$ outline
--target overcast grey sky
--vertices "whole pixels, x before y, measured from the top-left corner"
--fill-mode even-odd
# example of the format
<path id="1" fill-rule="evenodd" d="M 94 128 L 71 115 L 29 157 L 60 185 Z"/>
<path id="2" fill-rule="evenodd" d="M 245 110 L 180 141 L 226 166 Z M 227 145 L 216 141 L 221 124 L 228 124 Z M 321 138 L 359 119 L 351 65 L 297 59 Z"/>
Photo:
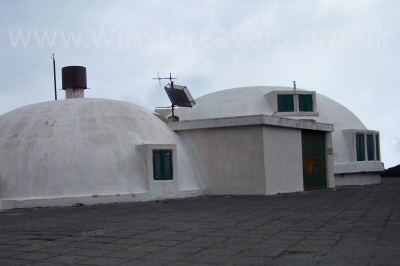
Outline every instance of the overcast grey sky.
<path id="1" fill-rule="evenodd" d="M 14 1 L 0 0 L 0 115 L 22 106 L 54 99 L 53 71 L 51 56 L 55 52 L 57 72 L 57 88 L 61 89 L 61 68 L 70 65 L 81 65 L 87 67 L 88 90 L 84 93 L 87 98 L 106 98 L 127 101 L 152 109 L 171 104 L 163 89 L 154 78 L 158 71 L 163 78 L 171 74 L 178 79 L 176 84 L 187 85 L 194 98 L 215 91 L 244 86 L 266 85 L 291 86 L 295 79 L 298 88 L 317 91 L 346 106 L 360 118 L 368 129 L 381 131 L 382 160 L 387 168 L 400 163 L 400 110 L 398 86 L 400 54 L 400 1 L 125 1 Z M 58 91 L 58 99 L 66 98 L 63 91 Z"/>

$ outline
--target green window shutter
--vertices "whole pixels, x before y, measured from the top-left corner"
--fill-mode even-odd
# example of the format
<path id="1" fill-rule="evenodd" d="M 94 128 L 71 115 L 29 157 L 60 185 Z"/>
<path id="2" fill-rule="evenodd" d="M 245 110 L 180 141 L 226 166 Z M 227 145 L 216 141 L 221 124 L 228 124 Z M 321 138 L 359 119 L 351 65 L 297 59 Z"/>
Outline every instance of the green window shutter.
<path id="1" fill-rule="evenodd" d="M 375 158 L 374 153 L 375 155 L 374 140 L 374 135 L 372 134 L 367 134 L 367 153 L 368 161 L 373 161 Z"/>
<path id="2" fill-rule="evenodd" d="M 171 180 L 173 179 L 172 166 L 172 150 L 170 151 L 165 151 L 164 154 L 164 180 Z"/>
<path id="3" fill-rule="evenodd" d="M 299 111 L 304 112 L 312 112 L 313 110 L 313 100 L 312 95 L 304 95 L 300 94 L 299 97 Z"/>
<path id="4" fill-rule="evenodd" d="M 294 104 L 293 95 L 278 95 L 278 112 L 293 112 L 294 110 Z"/>
<path id="5" fill-rule="evenodd" d="M 173 178 L 173 169 L 172 165 L 173 161 L 172 156 L 172 150 L 153 150 L 153 176 L 154 180 L 172 180 Z"/>
<path id="6" fill-rule="evenodd" d="M 379 162 L 380 158 L 380 147 L 379 138 L 379 134 L 377 134 L 375 135 L 376 141 L 376 146 L 375 144 L 376 150 L 376 158 Z"/>
<path id="7" fill-rule="evenodd" d="M 153 166 L 154 180 L 161 180 L 163 175 L 162 172 L 161 154 L 161 152 L 159 151 L 153 151 Z"/>
<path id="8" fill-rule="evenodd" d="M 365 161 L 365 139 L 364 134 L 360 133 L 357 133 L 356 136 L 356 147 L 357 161 Z"/>

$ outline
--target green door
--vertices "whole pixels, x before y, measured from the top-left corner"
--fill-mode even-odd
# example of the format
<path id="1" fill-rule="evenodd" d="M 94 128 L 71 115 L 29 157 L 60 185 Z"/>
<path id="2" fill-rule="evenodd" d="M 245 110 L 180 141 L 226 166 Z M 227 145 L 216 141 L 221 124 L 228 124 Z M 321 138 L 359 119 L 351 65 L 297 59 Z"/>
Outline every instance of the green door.
<path id="1" fill-rule="evenodd" d="M 302 147 L 303 169 L 303 173 L 304 189 L 318 188 L 322 188 L 327 187 L 326 174 L 325 146 L 325 133 L 320 131 L 302 130 Z"/>

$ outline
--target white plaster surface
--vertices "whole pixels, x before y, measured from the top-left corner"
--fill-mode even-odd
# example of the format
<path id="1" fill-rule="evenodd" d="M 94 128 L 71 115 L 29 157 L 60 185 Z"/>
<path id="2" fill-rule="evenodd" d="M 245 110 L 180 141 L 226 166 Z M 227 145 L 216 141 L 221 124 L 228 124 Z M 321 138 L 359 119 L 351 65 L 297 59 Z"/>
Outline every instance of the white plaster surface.
<path id="1" fill-rule="evenodd" d="M 379 184 L 381 181 L 380 173 L 378 172 L 365 172 L 361 173 L 353 173 L 339 174 L 335 174 L 335 180 L 336 186 L 355 185 L 364 185 Z"/>
<path id="2" fill-rule="evenodd" d="M 384 167 L 382 162 L 378 161 L 359 161 L 355 162 L 339 163 L 335 164 L 335 174 L 349 173 L 368 172 L 379 172 L 384 170 Z"/>
<path id="3" fill-rule="evenodd" d="M 332 139 L 333 132 L 327 132 L 326 135 L 325 139 L 326 141 L 325 146 L 326 144 L 326 153 L 327 181 L 327 187 L 332 188 L 336 186 L 335 181 L 334 174 L 335 168 L 334 164 L 334 160 L 333 149 L 334 151 Z"/>
<path id="4" fill-rule="evenodd" d="M 215 118 L 245 116 L 259 115 L 261 114 L 269 116 L 275 115 L 275 111 L 265 94 L 275 91 L 291 91 L 290 87 L 266 86 L 259 86 L 257 87 L 245 87 L 223 90 L 205 95 L 196 99 L 196 104 L 191 108 L 180 108 L 175 111 L 175 114 L 180 117 L 180 121 L 187 120 L 193 120 Z M 323 123 L 334 124 L 335 131 L 349 128 L 356 129 L 365 129 L 363 123 L 350 111 L 345 107 L 333 100 L 327 97 L 317 93 L 317 108 L 318 116 L 297 116 L 286 116 L 295 119 L 312 119 L 318 122 Z M 304 90 L 297 89 L 298 93 Z"/>
<path id="5" fill-rule="evenodd" d="M 170 130 L 167 125 L 145 108 L 130 103 L 101 99 L 68 99 L 41 103 L 23 107 L 0 116 L 0 199 L 4 206 L 18 202 L 24 206 L 36 201 L 46 205 L 52 202 L 61 202 L 70 203 L 70 199 L 90 199 L 90 203 L 100 202 L 106 198 L 118 201 L 118 196 L 112 197 L 110 195 L 131 195 L 124 198 L 133 201 L 141 198 L 152 199 L 166 196 L 149 193 L 149 178 L 145 163 L 145 159 L 138 150 L 136 145 L 149 144 L 176 144 L 178 190 L 168 193 L 169 197 L 180 197 L 183 191 L 200 192 L 199 180 L 192 160 L 176 133 Z M 133 197 L 133 195 L 141 195 L 147 193 L 145 197 Z"/>
<path id="6" fill-rule="evenodd" d="M 235 127 L 228 127 L 204 129 L 192 130 L 184 130 L 178 131 L 179 136 L 181 137 L 190 153 L 195 157 L 201 174 L 205 181 L 206 194 L 224 195 L 229 194 L 265 194 L 264 157 L 262 130 L 262 126 L 247 126 L 245 127 L 237 126 Z"/>
<path id="7" fill-rule="evenodd" d="M 184 142 L 186 147 L 195 158 L 201 174 L 205 181 L 205 194 L 245 194 L 249 195 L 256 194 L 262 195 L 302 191 L 304 190 L 303 179 L 302 144 L 301 129 L 281 127 L 262 124 L 261 125 L 227 126 L 214 127 L 206 129 L 202 128 L 181 129 L 176 131 Z M 327 172 L 328 186 L 334 187 L 333 162 L 333 155 L 327 155 Z M 331 133 L 327 132 L 327 146 L 332 148 Z"/>
<path id="8" fill-rule="evenodd" d="M 303 180 L 302 151 L 302 145 L 301 130 L 283 128 L 279 127 L 264 126 L 263 129 L 264 153 L 265 174 L 266 186 L 266 194 L 275 194 L 281 192 L 291 192 L 304 191 Z"/>

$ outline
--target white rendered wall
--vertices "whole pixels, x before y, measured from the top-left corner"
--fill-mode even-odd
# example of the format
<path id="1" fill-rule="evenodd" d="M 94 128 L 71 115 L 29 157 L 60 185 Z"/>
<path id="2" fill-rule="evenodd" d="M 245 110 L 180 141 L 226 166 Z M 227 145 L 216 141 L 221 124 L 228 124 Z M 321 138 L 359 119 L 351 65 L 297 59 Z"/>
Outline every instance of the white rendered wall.
<path id="1" fill-rule="evenodd" d="M 239 126 L 235 127 L 228 127 L 207 129 L 189 130 L 184 130 L 176 131 L 184 142 L 187 149 L 195 158 L 201 174 L 205 181 L 206 194 L 224 195 L 229 194 L 265 194 L 265 188 L 263 147 L 262 126 Z"/>
<path id="2" fill-rule="evenodd" d="M 334 173 L 335 169 L 334 162 L 334 151 L 333 142 L 332 138 L 333 134 L 332 132 L 326 132 L 325 135 L 326 158 L 326 165 L 327 183 L 327 187 L 332 188 L 336 186 L 335 181 Z"/>
<path id="3" fill-rule="evenodd" d="M 185 182 L 179 182 L 181 178 L 184 180 L 189 175 L 198 175 L 192 167 L 186 165 L 192 166 L 192 164 L 189 160 L 189 156 L 181 146 L 178 149 L 176 144 L 143 144 L 141 145 L 137 145 L 137 149 L 138 149 L 143 158 L 145 158 L 144 163 L 147 173 L 148 187 L 149 194 L 152 195 L 153 199 L 158 199 L 179 198 L 191 196 L 200 196 L 202 190 L 199 190 L 200 185 L 196 182 L 191 183 Z M 173 163 L 172 164 L 173 180 L 154 180 L 153 165 L 153 150 L 172 150 Z M 180 159 L 178 164 L 178 155 Z"/>
<path id="4" fill-rule="evenodd" d="M 303 178 L 302 153 L 302 144 L 301 131 L 302 130 L 268 126 L 264 126 L 263 129 L 265 175 L 266 189 L 265 194 L 275 194 L 281 192 L 291 192 L 304 191 Z"/>
<path id="5" fill-rule="evenodd" d="M 252 117 L 237 117 L 218 120 L 190 121 L 182 123 L 171 124 L 183 141 L 190 154 L 194 156 L 201 175 L 205 181 L 205 194 L 271 194 L 300 191 L 304 191 L 303 178 L 302 142 L 302 128 L 291 128 L 273 125 L 254 125 L 226 126 L 233 125 L 234 121 L 243 123 L 252 121 Z M 328 187 L 334 187 L 334 174 L 332 140 L 332 132 L 326 132 L 325 142 L 326 152 L 326 175 Z M 204 128 L 206 123 L 210 128 Z"/>

